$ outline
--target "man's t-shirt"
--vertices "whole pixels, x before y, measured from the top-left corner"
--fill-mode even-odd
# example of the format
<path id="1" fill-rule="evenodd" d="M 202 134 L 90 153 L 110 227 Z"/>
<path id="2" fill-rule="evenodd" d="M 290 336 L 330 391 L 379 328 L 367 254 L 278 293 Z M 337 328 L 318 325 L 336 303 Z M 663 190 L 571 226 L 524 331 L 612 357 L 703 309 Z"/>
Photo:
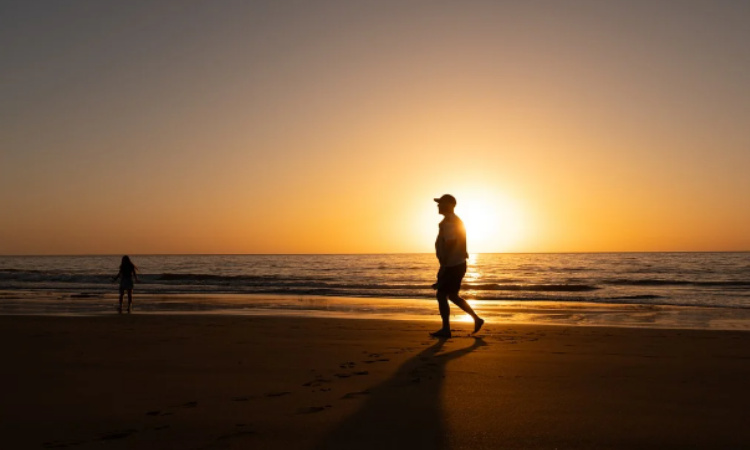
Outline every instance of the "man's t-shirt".
<path id="1" fill-rule="evenodd" d="M 453 267 L 465 263 L 467 257 L 468 257 L 466 245 L 466 231 L 463 222 L 454 214 L 446 214 L 444 219 L 440 222 L 438 236 L 435 245 L 437 257 L 440 263 L 441 267 Z M 454 241 L 451 246 L 447 245 L 447 241 Z"/>

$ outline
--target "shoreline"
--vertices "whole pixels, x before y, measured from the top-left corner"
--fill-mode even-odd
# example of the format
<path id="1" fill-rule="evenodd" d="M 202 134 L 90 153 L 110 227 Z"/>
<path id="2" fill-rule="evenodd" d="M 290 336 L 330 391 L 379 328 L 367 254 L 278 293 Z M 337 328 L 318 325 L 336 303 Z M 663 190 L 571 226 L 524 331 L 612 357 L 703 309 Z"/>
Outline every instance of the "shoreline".
<path id="1" fill-rule="evenodd" d="M 140 294 L 136 291 L 134 295 L 134 314 L 147 315 L 198 315 L 265 316 L 323 318 L 439 321 L 435 301 L 423 299 L 284 295 L 270 294 Z M 525 324 L 567 326 L 668 329 L 725 330 L 750 331 L 750 309 L 717 307 L 656 305 L 631 303 L 612 303 L 529 301 L 498 301 L 468 300 L 488 323 L 505 324 Z M 116 315 L 117 293 L 83 294 L 54 291 L 0 291 L 0 316 L 99 316 Z M 452 310 L 452 323 L 466 322 L 469 318 L 454 306 Z"/>
<path id="2" fill-rule="evenodd" d="M 9 387 L 0 416 L 4 442 L 14 448 L 147 449 L 172 448 L 404 449 L 581 448 L 740 448 L 750 440 L 750 430 L 743 425 L 750 394 L 745 385 L 750 373 L 750 334 L 744 332 L 581 327 L 488 323 L 477 337 L 468 336 L 469 324 L 456 324 L 454 337 L 447 340 L 429 339 L 434 324 L 422 321 L 293 318 L 287 317 L 134 314 L 129 316 L 0 316 L 0 349 L 12 363 L 0 375 L 0 381 Z"/>

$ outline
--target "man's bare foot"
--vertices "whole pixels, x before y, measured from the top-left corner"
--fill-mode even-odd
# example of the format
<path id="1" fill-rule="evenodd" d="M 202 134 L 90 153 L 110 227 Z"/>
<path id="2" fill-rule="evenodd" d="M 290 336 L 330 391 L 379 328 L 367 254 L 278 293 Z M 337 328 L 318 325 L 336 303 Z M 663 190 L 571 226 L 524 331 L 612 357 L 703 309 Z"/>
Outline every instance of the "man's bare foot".
<path id="1" fill-rule="evenodd" d="M 480 330 L 485 322 L 483 319 L 479 318 L 478 317 L 475 321 L 475 327 L 473 333 L 474 334 L 480 331 Z"/>
<path id="2" fill-rule="evenodd" d="M 449 338 L 452 336 L 450 330 L 441 329 L 437 331 L 430 333 L 430 336 L 440 338 Z"/>

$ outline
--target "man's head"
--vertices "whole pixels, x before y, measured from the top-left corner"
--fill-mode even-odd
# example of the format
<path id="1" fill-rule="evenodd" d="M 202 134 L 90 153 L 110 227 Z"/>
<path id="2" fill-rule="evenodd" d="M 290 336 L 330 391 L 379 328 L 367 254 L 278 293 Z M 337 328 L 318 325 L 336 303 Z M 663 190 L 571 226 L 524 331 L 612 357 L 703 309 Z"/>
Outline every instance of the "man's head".
<path id="1" fill-rule="evenodd" d="M 449 194 L 445 194 L 439 198 L 435 198 L 434 200 L 438 205 L 438 210 L 439 214 L 445 215 L 446 214 L 453 213 L 455 207 L 457 203 L 456 198 Z"/>

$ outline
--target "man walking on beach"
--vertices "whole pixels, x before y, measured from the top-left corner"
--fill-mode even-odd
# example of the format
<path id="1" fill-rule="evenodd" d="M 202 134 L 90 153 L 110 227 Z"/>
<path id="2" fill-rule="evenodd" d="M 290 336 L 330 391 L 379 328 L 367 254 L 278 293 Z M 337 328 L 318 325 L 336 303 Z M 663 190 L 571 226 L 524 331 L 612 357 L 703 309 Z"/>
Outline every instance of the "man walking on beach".
<path id="1" fill-rule="evenodd" d="M 445 217 L 439 224 L 439 231 L 435 245 L 436 253 L 440 266 L 437 277 L 437 282 L 433 286 L 436 291 L 437 300 L 442 321 L 442 329 L 430 334 L 435 337 L 444 338 L 451 337 L 449 299 L 474 319 L 474 333 L 478 332 L 484 324 L 484 320 L 480 318 L 466 301 L 458 295 L 462 280 L 466 272 L 466 260 L 468 256 L 466 244 L 466 231 L 463 223 L 459 217 L 453 213 L 457 202 L 452 195 L 446 194 L 433 200 L 438 203 L 438 212 Z"/>

